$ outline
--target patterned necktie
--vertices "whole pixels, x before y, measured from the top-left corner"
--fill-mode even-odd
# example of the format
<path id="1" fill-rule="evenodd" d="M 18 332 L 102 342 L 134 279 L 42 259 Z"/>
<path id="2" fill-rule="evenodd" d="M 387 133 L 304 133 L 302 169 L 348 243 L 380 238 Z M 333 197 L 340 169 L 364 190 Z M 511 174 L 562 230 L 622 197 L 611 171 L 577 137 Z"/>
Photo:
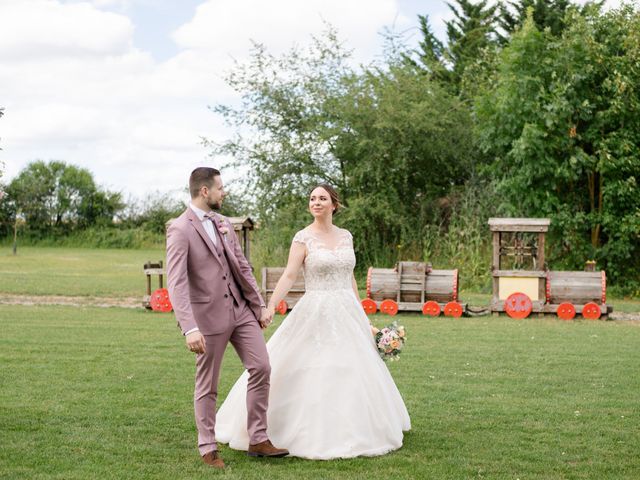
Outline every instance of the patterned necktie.
<path id="1" fill-rule="evenodd" d="M 208 211 L 210 212 L 205 213 L 204 218 L 209 220 L 214 224 L 213 227 L 213 236 L 212 241 L 216 247 L 217 248 L 219 242 L 218 241 L 216 237 L 216 229 L 215 225 L 216 217 L 215 213 L 212 211 Z"/>

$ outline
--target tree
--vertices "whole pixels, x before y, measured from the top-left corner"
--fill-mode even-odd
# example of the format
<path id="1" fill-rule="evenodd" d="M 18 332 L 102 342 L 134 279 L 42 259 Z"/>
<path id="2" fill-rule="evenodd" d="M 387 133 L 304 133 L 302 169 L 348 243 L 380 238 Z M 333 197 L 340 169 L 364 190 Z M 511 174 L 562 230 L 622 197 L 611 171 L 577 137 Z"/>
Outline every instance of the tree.
<path id="1" fill-rule="evenodd" d="M 415 61 L 411 55 L 404 55 L 409 64 L 416 66 L 420 65 L 424 69 L 431 75 L 433 79 L 447 83 L 450 79 L 451 73 L 447 67 L 445 57 L 445 45 L 436 37 L 431 28 L 428 15 L 418 15 L 419 27 L 422 37 L 418 45 L 418 49 L 413 53 L 417 55 L 418 61 Z"/>
<path id="2" fill-rule="evenodd" d="M 566 27 L 565 18 L 570 8 L 581 13 L 582 15 L 586 14 L 589 10 L 601 8 L 605 0 L 587 1 L 581 6 L 574 3 L 570 0 L 519 0 L 515 1 L 507 0 L 506 2 L 499 5 L 500 15 L 499 13 L 498 22 L 504 34 L 500 37 L 503 43 L 506 43 L 515 30 L 522 26 L 527 16 L 527 12 L 531 9 L 533 20 L 538 30 L 544 30 L 548 28 L 551 34 L 558 37 Z"/>
<path id="3" fill-rule="evenodd" d="M 238 65 L 225 79 L 243 98 L 239 107 L 219 105 L 212 109 L 224 118 L 228 125 L 236 130 L 236 136 L 221 143 L 205 141 L 212 149 L 212 155 L 224 155 L 234 158 L 226 166 L 238 168 L 248 173 L 243 182 L 244 191 L 252 191 L 256 210 L 262 217 L 268 217 L 279 208 L 306 194 L 307 188 L 315 182 L 329 182 L 344 191 L 346 184 L 346 166 L 336 154 L 335 141 L 342 132 L 343 123 L 338 106 L 347 89 L 344 79 L 353 73 L 348 65 L 350 54 L 340 43 L 335 32 L 329 29 L 324 38 L 315 38 L 306 53 L 295 49 L 278 59 L 270 55 L 262 45 L 256 44 L 250 61 L 246 64 Z"/>
<path id="4" fill-rule="evenodd" d="M 8 185 L 7 191 L 14 215 L 19 211 L 26 221 L 26 227 L 31 234 L 41 237 L 51 234 L 64 234 L 76 228 L 83 228 L 95 224 L 100 220 L 111 223 L 113 216 L 123 208 L 120 194 L 100 190 L 95 184 L 92 174 L 87 170 L 59 161 L 35 161 L 26 166 Z"/>
<path id="5" fill-rule="evenodd" d="M 637 184 L 640 170 L 640 93 L 635 87 L 640 81 L 640 73 L 636 67 L 640 59 L 640 16 L 630 5 L 603 14 L 593 11 L 585 15 L 573 11 L 560 38 L 553 36 L 550 30 L 539 31 L 531 15 L 502 53 L 500 65 L 494 79 L 494 88 L 485 92 L 478 102 L 478 124 L 481 146 L 496 159 L 491 171 L 499 181 L 499 189 L 513 214 L 537 216 L 548 215 L 553 218 L 555 240 L 563 246 L 555 252 L 557 264 L 579 269 L 587 258 L 595 258 L 606 267 L 611 278 L 639 289 L 640 253 L 640 189 Z"/>
<path id="6" fill-rule="evenodd" d="M 456 7 L 450 3 L 446 3 L 454 14 L 455 19 L 445 23 L 447 28 L 448 46 L 448 51 L 452 67 L 454 83 L 459 84 L 462 76 L 467 65 L 475 61 L 483 50 L 494 41 L 497 5 L 489 5 L 489 0 L 482 0 L 475 4 L 468 0 L 456 0 L 458 6 Z"/>
<path id="7" fill-rule="evenodd" d="M 490 5 L 488 0 L 484 0 L 474 3 L 469 0 L 456 0 L 456 4 L 447 3 L 455 18 L 446 22 L 447 40 L 446 46 L 433 35 L 429 25 L 427 16 L 419 16 L 420 28 L 422 36 L 417 53 L 418 63 L 436 79 L 441 81 L 450 86 L 453 93 L 458 93 L 465 69 L 483 55 L 484 50 L 495 44 L 496 40 L 497 5 Z"/>
<path id="8" fill-rule="evenodd" d="M 361 260 L 368 261 L 381 252 L 389 252 L 389 245 L 415 243 L 419 252 L 423 225 L 434 220 L 434 203 L 454 186 L 463 184 L 472 170 L 473 154 L 471 120 L 468 107 L 419 69 L 397 58 L 389 58 L 385 67 L 370 67 L 357 71 L 349 67 L 349 55 L 341 46 L 334 32 L 330 31 L 322 38 L 317 38 L 308 52 L 293 51 L 279 58 L 273 57 L 258 45 L 249 64 L 239 65 L 227 80 L 242 95 L 243 101 L 238 108 L 220 106 L 215 109 L 236 129 L 236 136 L 221 144 L 208 143 L 213 147 L 213 153 L 234 156 L 231 165 L 248 173 L 245 185 L 255 199 L 260 219 L 282 227 L 286 222 L 285 237 L 306 221 L 306 196 L 311 186 L 319 182 L 327 182 L 337 186 L 347 207 L 341 215 L 341 222 L 366 241 L 357 252 Z"/>

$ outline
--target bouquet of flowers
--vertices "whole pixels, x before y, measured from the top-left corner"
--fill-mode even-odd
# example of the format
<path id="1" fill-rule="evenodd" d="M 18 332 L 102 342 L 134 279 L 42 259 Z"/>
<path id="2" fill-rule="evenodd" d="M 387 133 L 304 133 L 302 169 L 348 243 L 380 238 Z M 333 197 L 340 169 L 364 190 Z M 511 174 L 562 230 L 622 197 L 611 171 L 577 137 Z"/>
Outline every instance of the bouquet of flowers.
<path id="1" fill-rule="evenodd" d="M 374 328 L 374 337 L 378 351 L 382 359 L 386 361 L 388 360 L 393 361 L 399 360 L 399 355 L 406 340 L 406 334 L 404 326 L 398 325 L 395 320 L 393 323 L 379 330 Z"/>

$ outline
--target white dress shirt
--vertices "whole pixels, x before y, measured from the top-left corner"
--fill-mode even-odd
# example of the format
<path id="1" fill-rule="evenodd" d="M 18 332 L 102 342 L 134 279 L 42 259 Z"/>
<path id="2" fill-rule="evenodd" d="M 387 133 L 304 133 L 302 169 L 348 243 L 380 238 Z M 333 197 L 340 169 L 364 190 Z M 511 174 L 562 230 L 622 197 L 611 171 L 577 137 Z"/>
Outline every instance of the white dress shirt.
<path id="1" fill-rule="evenodd" d="M 192 204 L 188 205 L 196 215 L 201 222 L 205 231 L 216 246 L 218 240 L 214 230 L 213 222 L 209 219 L 205 217 L 206 212 L 204 210 L 200 209 Z"/>

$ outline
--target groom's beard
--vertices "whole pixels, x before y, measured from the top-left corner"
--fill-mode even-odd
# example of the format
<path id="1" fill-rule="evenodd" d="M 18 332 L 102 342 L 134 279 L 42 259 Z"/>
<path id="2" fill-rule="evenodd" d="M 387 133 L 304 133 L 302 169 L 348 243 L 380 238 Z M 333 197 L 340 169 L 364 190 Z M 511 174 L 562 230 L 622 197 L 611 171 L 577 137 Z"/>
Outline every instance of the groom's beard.
<path id="1" fill-rule="evenodd" d="M 219 211 L 220 209 L 221 211 L 222 201 L 216 202 L 207 201 L 207 205 L 213 210 Z"/>

